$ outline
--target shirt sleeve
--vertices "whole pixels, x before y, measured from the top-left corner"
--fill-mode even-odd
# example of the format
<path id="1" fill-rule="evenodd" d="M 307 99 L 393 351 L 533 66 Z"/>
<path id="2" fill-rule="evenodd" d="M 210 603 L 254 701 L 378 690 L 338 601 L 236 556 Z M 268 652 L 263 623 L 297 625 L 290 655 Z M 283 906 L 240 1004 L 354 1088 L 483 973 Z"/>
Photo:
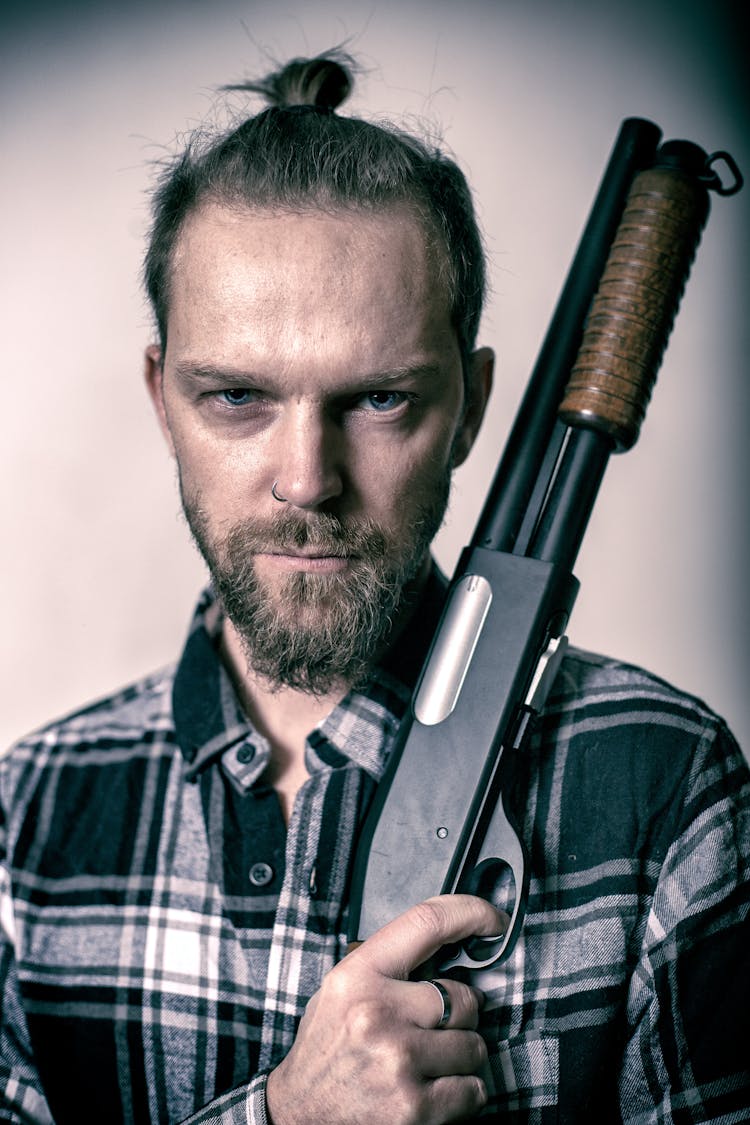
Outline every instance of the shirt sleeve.
<path id="1" fill-rule="evenodd" d="M 33 1060 L 25 1017 L 20 997 L 15 952 L 15 927 L 9 877 L 5 859 L 5 837 L 4 826 L 0 821 L 0 1120 L 18 1125 L 52 1125 L 52 1119 Z"/>
<path id="2" fill-rule="evenodd" d="M 728 1125 L 750 1120 L 750 1069 L 746 1047 L 750 1040 L 750 960 L 748 956 L 750 883 L 750 770 L 723 723 L 715 736 L 705 736 L 686 787 L 680 831 L 663 864 L 628 997 L 629 1036 L 620 1083 L 622 1122 L 640 1125 L 656 1121 L 684 1125 L 713 1122 Z"/>

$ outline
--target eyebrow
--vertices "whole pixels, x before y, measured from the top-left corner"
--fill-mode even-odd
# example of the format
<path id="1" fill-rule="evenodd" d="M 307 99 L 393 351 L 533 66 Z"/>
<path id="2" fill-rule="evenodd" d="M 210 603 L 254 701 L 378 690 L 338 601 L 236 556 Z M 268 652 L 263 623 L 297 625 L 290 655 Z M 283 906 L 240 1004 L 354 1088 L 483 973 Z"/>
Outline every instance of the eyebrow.
<path id="1" fill-rule="evenodd" d="M 177 378 L 185 380 L 194 380 L 225 388 L 235 385 L 249 385 L 261 386 L 276 382 L 273 378 L 255 371 L 232 367 L 220 367 L 211 364 L 183 361 L 175 364 L 174 371 Z M 373 387 L 385 385 L 409 378 L 418 380 L 439 379 L 445 370 L 438 362 L 433 362 L 375 372 L 351 375 L 348 381 L 352 387 Z"/>
<path id="2" fill-rule="evenodd" d="M 260 381 L 260 376 L 252 372 L 230 367 L 224 368 L 209 364 L 184 361 L 175 364 L 174 371 L 177 378 L 197 380 L 223 386 L 231 386 L 233 382 Z"/>

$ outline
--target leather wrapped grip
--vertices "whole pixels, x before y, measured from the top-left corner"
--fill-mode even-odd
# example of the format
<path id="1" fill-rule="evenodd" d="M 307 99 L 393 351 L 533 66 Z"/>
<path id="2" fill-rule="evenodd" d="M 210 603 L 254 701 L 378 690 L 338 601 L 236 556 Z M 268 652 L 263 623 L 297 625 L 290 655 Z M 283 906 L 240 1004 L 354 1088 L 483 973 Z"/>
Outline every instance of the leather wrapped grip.
<path id="1" fill-rule="evenodd" d="M 655 166 L 636 174 L 597 290 L 586 319 L 582 342 L 559 409 L 560 418 L 568 425 L 594 429 L 608 434 L 618 452 L 629 449 L 636 441 L 708 212 L 708 193 L 703 182 L 678 168 Z"/>

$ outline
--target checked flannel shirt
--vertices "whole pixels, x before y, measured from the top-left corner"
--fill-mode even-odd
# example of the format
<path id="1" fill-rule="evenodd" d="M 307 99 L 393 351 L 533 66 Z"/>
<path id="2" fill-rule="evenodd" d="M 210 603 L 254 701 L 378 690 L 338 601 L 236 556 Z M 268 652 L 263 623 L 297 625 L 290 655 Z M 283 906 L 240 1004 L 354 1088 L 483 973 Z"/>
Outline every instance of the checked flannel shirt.
<path id="1" fill-rule="evenodd" d="M 200 603 L 180 663 L 19 743 L 0 765 L 5 857 L 0 915 L 2 990 L 0 1004 L 0 1121 L 40 1123 L 265 1123 L 265 1077 L 289 1049 L 305 1004 L 343 952 L 349 864 L 356 827 L 389 751 L 440 598 L 435 579 L 417 623 L 364 693 L 352 693 L 307 739 L 309 777 L 285 829 L 274 793 L 261 783 L 269 747 L 243 714 L 215 649 L 219 615 L 210 593 Z M 506 1123 L 737 1123 L 750 1121 L 749 779 L 747 766 L 722 722 L 698 703 L 635 668 L 575 651 L 566 658 L 539 726 L 514 775 L 511 791 L 531 858 L 530 896 L 524 934 L 507 964 L 476 976 L 487 997 L 482 1023 L 489 1050 L 490 1120 Z"/>

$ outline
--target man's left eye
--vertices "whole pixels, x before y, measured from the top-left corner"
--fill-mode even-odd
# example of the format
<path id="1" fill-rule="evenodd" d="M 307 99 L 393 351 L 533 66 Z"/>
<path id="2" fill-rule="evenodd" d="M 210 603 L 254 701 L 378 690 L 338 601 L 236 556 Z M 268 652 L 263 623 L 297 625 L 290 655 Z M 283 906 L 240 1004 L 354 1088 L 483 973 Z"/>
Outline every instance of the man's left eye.
<path id="1" fill-rule="evenodd" d="M 393 410 L 399 406 L 407 399 L 407 395 L 403 392 L 393 391 L 372 391 L 363 396 L 361 401 L 364 408 L 378 412 L 387 412 Z"/>
<path id="2" fill-rule="evenodd" d="M 252 392 L 246 389 L 240 388 L 229 388 L 219 393 L 221 398 L 230 406 L 240 406 L 248 404 L 252 399 Z"/>

